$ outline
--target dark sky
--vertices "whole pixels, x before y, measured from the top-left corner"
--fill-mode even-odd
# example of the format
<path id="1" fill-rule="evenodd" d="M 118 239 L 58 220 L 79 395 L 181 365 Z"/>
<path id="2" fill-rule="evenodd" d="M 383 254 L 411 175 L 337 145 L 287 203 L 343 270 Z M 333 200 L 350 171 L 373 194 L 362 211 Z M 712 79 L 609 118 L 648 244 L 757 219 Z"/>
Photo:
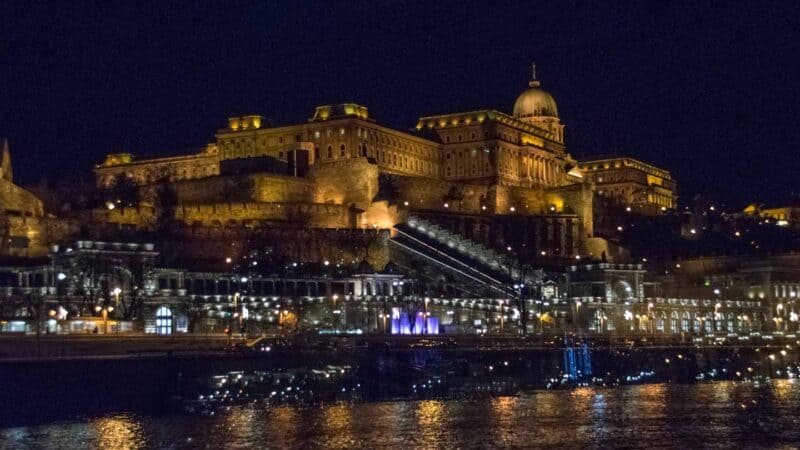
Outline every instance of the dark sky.
<path id="1" fill-rule="evenodd" d="M 179 2 L 1 2 L 0 18 L 0 134 L 10 138 L 16 178 L 27 184 L 70 169 L 87 171 L 108 152 L 129 151 L 141 156 L 188 152 L 213 140 L 213 134 L 231 115 L 259 113 L 281 124 L 306 120 L 317 104 L 345 101 L 361 102 L 380 123 L 404 130 L 413 126 L 418 116 L 490 107 L 510 112 L 514 99 L 527 85 L 530 61 L 535 60 L 543 86 L 555 96 L 567 133 L 568 150 L 576 157 L 625 153 L 671 170 L 685 200 L 699 191 L 737 205 L 751 200 L 780 201 L 799 191 L 798 63 L 800 55 L 800 7 L 797 2 L 633 2 L 363 1 L 251 1 Z"/>

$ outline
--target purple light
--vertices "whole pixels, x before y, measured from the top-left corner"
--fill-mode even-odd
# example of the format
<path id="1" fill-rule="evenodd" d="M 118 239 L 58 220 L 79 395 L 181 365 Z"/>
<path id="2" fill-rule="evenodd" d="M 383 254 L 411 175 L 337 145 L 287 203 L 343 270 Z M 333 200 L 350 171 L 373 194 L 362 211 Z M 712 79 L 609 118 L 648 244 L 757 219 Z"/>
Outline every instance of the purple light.
<path id="1" fill-rule="evenodd" d="M 439 334 L 439 319 L 436 317 L 431 316 L 427 318 L 427 334 Z"/>

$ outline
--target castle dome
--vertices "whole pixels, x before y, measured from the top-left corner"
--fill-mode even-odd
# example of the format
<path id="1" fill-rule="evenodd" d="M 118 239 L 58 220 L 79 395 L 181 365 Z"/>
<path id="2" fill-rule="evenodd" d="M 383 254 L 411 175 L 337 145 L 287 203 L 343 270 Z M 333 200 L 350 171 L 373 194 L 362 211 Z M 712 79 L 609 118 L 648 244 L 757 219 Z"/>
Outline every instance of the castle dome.
<path id="1" fill-rule="evenodd" d="M 513 110 L 513 117 L 520 119 L 534 117 L 558 117 L 557 107 L 554 98 L 547 92 L 540 88 L 540 84 L 538 80 L 534 80 L 529 83 L 529 88 L 519 95 L 515 102 Z"/>

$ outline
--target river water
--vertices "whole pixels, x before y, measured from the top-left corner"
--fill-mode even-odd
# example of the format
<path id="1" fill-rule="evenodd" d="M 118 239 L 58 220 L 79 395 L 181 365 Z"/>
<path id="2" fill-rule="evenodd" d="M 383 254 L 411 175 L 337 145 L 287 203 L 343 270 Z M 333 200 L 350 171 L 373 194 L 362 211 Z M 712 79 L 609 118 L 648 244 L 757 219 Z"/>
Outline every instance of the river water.
<path id="1" fill-rule="evenodd" d="M 606 388 L 579 388 L 570 390 L 530 391 L 517 395 L 464 400 L 423 400 L 317 404 L 313 406 L 244 404 L 223 408 L 210 415 L 178 413 L 112 413 L 90 418 L 0 429 L 0 447 L 9 449 L 60 448 L 134 449 L 145 448 L 556 448 L 793 448 L 800 445 L 800 383 L 790 379 L 763 383 L 725 381 L 693 384 L 648 384 Z"/>

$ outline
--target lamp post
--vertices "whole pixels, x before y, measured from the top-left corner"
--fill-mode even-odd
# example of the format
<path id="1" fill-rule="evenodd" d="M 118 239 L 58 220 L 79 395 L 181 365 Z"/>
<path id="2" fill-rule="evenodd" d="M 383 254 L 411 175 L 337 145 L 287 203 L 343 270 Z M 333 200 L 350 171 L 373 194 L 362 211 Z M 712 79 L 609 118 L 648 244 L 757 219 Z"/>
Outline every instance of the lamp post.
<path id="1" fill-rule="evenodd" d="M 104 323 L 104 334 L 108 334 L 108 317 L 109 313 L 114 311 L 114 307 L 110 305 L 102 306 L 98 305 L 95 307 L 95 311 L 102 314 L 103 319 Z"/>
<path id="2" fill-rule="evenodd" d="M 119 287 L 115 287 L 112 291 L 115 297 L 115 307 L 119 308 L 119 301 L 120 295 L 122 291 Z"/>
<path id="3" fill-rule="evenodd" d="M 383 333 L 386 334 L 387 332 L 387 318 L 388 314 L 384 313 L 379 314 L 379 316 L 383 321 Z"/>

